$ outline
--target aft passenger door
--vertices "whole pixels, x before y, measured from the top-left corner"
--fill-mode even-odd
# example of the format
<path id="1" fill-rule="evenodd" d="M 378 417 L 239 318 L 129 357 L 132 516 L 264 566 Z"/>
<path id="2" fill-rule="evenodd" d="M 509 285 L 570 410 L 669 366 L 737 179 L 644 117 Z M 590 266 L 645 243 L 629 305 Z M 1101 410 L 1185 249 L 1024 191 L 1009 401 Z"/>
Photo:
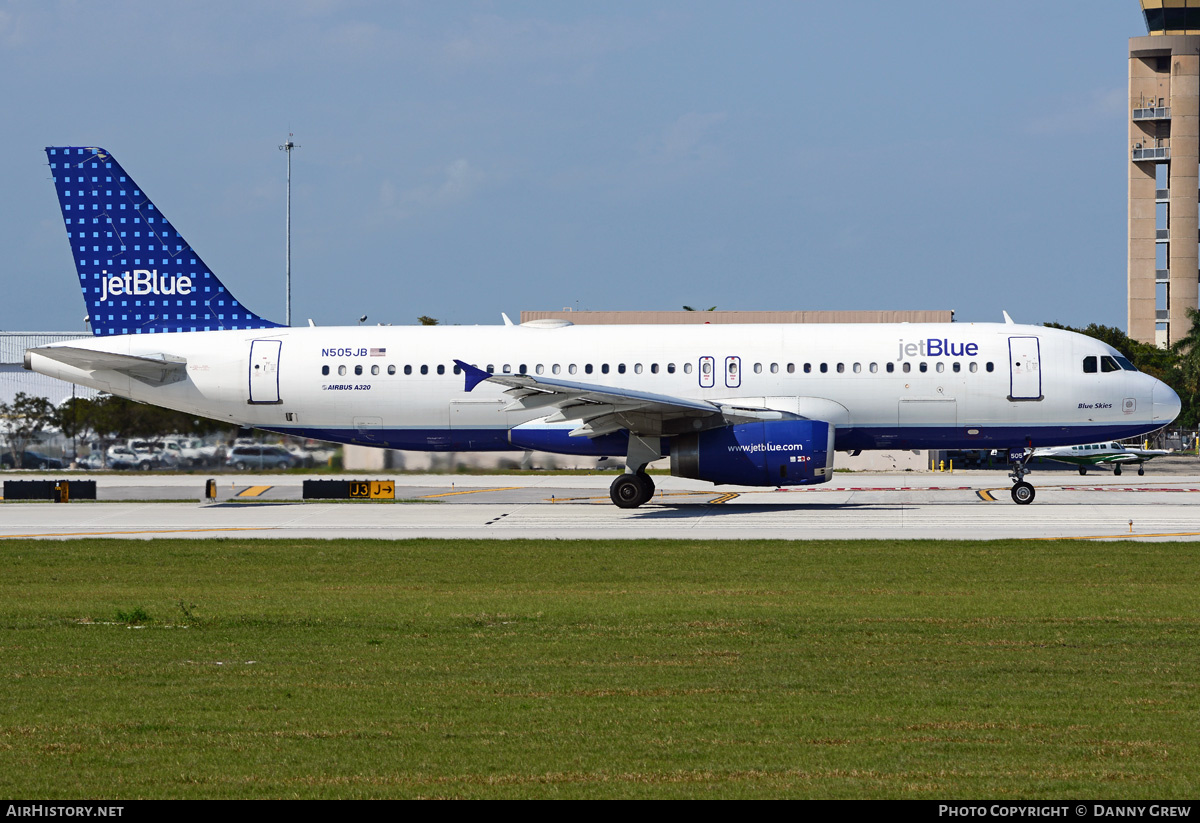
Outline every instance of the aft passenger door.
<path id="1" fill-rule="evenodd" d="M 279 365 L 281 349 L 281 340 L 253 340 L 251 344 L 249 363 L 249 404 L 280 404 L 279 379 Z"/>
<path id="2" fill-rule="evenodd" d="M 1008 399 L 1014 401 L 1037 401 L 1043 399 L 1041 388 L 1040 354 L 1038 337 L 1009 337 L 1010 393 Z"/>

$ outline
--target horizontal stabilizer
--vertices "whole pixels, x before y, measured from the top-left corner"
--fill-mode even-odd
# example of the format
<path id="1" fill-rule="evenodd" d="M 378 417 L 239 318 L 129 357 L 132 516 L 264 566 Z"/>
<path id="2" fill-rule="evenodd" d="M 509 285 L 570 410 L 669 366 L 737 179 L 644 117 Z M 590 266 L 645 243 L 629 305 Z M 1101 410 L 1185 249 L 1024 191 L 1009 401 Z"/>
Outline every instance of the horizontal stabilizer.
<path id="1" fill-rule="evenodd" d="M 34 353 L 70 366 L 90 371 L 108 370 L 126 374 L 148 385 L 163 385 L 180 381 L 186 377 L 186 359 L 166 354 L 143 356 L 126 355 L 65 346 L 51 346 L 26 350 L 27 354 Z"/>

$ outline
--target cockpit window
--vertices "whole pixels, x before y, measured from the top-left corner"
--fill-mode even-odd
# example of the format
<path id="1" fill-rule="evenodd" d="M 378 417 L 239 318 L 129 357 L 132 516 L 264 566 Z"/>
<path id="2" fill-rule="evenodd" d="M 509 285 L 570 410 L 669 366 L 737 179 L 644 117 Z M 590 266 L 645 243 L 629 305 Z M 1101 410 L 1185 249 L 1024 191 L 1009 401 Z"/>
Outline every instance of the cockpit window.
<path id="1" fill-rule="evenodd" d="M 1114 358 L 1124 371 L 1137 371 L 1136 367 L 1126 358 L 1121 356 L 1118 356 Z"/>
<path id="2" fill-rule="evenodd" d="M 1121 370 L 1121 367 L 1115 358 L 1109 355 L 1105 355 L 1100 357 L 1101 371 L 1107 373 Z"/>
<path id="3" fill-rule="evenodd" d="M 1088 356 L 1083 359 L 1083 373 L 1097 373 L 1097 356 Z"/>

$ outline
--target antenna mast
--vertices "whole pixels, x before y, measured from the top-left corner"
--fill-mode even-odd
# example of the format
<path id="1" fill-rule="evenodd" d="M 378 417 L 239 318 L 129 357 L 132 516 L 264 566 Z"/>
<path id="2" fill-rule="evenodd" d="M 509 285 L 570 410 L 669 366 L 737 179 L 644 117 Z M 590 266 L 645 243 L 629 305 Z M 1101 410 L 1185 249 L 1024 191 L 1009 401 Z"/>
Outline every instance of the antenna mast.
<path id="1" fill-rule="evenodd" d="M 291 190 L 291 155 L 293 150 L 300 147 L 292 141 L 293 134 L 289 133 L 288 140 L 278 149 L 287 152 L 287 186 L 286 209 L 286 297 L 285 326 L 291 327 L 291 218 L 290 214 Z"/>

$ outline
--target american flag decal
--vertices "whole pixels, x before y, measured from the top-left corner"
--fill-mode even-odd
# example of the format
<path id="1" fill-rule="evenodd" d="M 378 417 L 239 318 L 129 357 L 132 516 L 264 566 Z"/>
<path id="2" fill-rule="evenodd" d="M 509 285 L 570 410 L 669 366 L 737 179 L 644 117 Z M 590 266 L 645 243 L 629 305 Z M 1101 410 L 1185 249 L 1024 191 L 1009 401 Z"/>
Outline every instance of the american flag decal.
<path id="1" fill-rule="evenodd" d="M 370 348 L 370 356 L 386 356 L 386 348 Z"/>

